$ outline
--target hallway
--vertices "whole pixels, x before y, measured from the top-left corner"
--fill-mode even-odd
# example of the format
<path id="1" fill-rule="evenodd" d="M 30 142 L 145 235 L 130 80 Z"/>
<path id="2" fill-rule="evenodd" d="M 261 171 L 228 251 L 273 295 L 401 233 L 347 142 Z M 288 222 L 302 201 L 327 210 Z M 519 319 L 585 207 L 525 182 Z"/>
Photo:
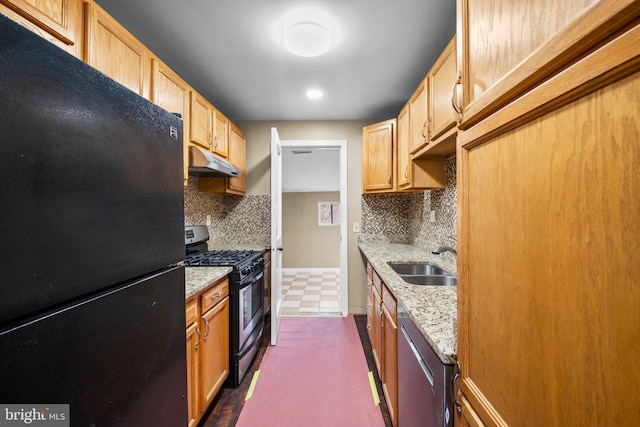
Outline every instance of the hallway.
<path id="1" fill-rule="evenodd" d="M 312 268 L 310 269 L 283 269 L 282 289 L 283 299 L 282 307 L 283 315 L 312 315 L 323 316 L 340 315 L 340 294 L 341 284 L 340 269 L 324 269 Z"/>

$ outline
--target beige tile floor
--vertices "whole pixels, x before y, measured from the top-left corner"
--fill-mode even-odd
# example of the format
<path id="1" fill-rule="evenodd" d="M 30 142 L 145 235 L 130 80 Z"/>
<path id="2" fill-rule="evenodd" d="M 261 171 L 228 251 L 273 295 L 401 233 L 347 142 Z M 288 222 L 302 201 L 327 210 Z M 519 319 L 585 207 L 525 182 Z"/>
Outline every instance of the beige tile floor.
<path id="1" fill-rule="evenodd" d="M 283 278 L 282 282 L 283 302 L 282 309 L 283 315 L 340 315 L 340 269 L 283 269 Z"/>

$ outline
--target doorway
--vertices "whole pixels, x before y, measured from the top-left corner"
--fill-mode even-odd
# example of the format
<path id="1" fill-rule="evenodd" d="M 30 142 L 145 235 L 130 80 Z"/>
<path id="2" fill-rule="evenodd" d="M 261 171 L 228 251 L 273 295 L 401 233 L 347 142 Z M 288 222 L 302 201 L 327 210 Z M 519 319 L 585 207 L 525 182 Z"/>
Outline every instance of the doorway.
<path id="1" fill-rule="evenodd" d="M 282 301 L 282 315 L 348 315 L 347 252 L 347 211 L 346 140 L 282 140 L 282 207 L 283 217 L 282 236 L 283 240 Z"/>

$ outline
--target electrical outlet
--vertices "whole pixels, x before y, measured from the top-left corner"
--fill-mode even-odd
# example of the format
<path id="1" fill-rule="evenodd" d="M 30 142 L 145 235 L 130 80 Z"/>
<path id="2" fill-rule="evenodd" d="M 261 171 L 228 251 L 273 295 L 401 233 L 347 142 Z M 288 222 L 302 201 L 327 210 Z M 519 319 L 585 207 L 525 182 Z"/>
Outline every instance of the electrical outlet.
<path id="1" fill-rule="evenodd" d="M 435 223 L 436 221 L 435 210 L 431 210 L 430 213 L 429 221 L 432 223 Z"/>
<path id="2" fill-rule="evenodd" d="M 211 215 L 208 214 L 206 217 L 206 224 L 207 226 L 211 226 Z"/>
<path id="3" fill-rule="evenodd" d="M 359 233 L 360 231 L 360 223 L 358 222 L 353 222 L 353 232 L 355 233 Z"/>

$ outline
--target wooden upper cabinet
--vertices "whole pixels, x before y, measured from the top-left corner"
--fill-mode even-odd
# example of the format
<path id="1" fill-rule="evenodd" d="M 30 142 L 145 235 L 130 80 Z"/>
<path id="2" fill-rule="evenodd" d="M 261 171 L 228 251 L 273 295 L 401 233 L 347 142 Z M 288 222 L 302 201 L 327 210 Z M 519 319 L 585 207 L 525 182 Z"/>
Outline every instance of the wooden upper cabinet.
<path id="1" fill-rule="evenodd" d="M 512 101 L 530 88 L 570 65 L 583 55 L 614 35 L 616 31 L 637 17 L 638 2 L 633 0 L 545 0 L 532 0 L 515 2 L 508 0 L 458 0 L 457 49 L 458 63 L 462 67 L 461 72 L 463 117 L 459 127 L 466 129 Z"/>
<path id="2" fill-rule="evenodd" d="M 244 195 L 246 188 L 246 139 L 244 133 L 233 123 L 229 121 L 229 155 L 228 160 L 240 170 L 240 177 L 234 178 L 222 178 L 200 177 L 198 180 L 198 191 L 213 194 L 227 194 Z"/>
<path id="3" fill-rule="evenodd" d="M 398 165 L 397 169 L 398 173 L 398 186 L 401 188 L 407 188 L 411 183 L 409 174 L 410 170 L 409 164 L 411 160 L 410 151 L 410 126 L 409 105 L 407 102 L 400 112 L 397 118 L 397 143 L 398 147 L 397 151 L 398 157 Z"/>
<path id="4" fill-rule="evenodd" d="M 241 176 L 237 178 L 228 178 L 228 187 L 230 191 L 236 192 L 239 194 L 244 194 L 246 187 L 246 139 L 244 133 L 234 124 L 230 122 L 229 125 L 229 161 L 235 165 L 240 170 Z"/>
<path id="5" fill-rule="evenodd" d="M 190 142 L 207 150 L 211 151 L 212 147 L 213 133 L 212 123 L 213 107 L 210 103 L 196 92 L 192 90 L 190 94 L 190 109 L 189 128 Z"/>
<path id="6" fill-rule="evenodd" d="M 150 73 L 150 62 L 151 54 L 149 50 L 114 19 L 95 3 L 85 2 L 85 19 L 86 23 L 85 52 L 84 59 L 87 63 L 141 96 L 149 99 Z"/>
<path id="7" fill-rule="evenodd" d="M 363 151 L 362 155 L 363 193 L 391 192 L 395 190 L 396 186 L 396 146 L 395 142 L 396 136 L 396 119 L 391 119 L 386 121 L 364 127 L 363 130 L 362 143 Z"/>
<path id="8" fill-rule="evenodd" d="M 412 96 L 409 101 L 410 117 L 410 152 L 414 153 L 424 147 L 428 142 L 428 87 L 428 75 L 420 84 Z"/>
<path id="9" fill-rule="evenodd" d="M 75 56 L 80 57 L 82 53 L 81 49 L 82 29 L 83 25 L 82 16 L 82 0 L 0 0 L 0 12 L 6 15 L 17 22 Z"/>
<path id="10" fill-rule="evenodd" d="M 190 104 L 190 86 L 183 80 L 165 64 L 157 58 L 152 58 L 152 71 L 150 101 L 170 112 L 180 114 L 183 122 L 183 139 L 184 179 L 188 179 L 188 155 Z"/>
<path id="11" fill-rule="evenodd" d="M 227 117 L 222 114 L 221 112 L 214 108 L 213 113 L 214 120 L 213 125 L 213 141 L 212 152 L 224 158 L 229 157 L 229 151 L 230 123 Z"/>
<path id="12" fill-rule="evenodd" d="M 429 73 L 430 92 L 429 103 L 429 135 L 431 142 L 437 141 L 448 131 L 456 127 L 457 121 L 456 113 L 452 105 L 453 92 L 455 89 L 457 68 L 456 65 L 456 55 L 455 50 L 456 42 L 455 35 L 442 53 L 434 65 Z"/>

